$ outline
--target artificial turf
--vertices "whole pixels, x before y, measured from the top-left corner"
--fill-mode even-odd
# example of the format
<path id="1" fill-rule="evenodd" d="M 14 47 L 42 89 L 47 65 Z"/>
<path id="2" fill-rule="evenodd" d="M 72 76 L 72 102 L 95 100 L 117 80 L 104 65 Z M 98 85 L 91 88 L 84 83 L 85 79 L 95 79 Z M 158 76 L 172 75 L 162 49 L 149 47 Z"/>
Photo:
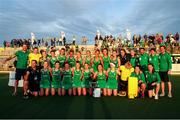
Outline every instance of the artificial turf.
<path id="1" fill-rule="evenodd" d="M 158 100 L 150 99 L 147 97 L 144 99 L 133 99 L 131 100 L 126 97 L 105 97 L 95 98 L 91 96 L 85 96 L 87 97 L 79 96 L 81 97 L 75 96 L 65 96 L 61 97 L 59 96 L 55 96 L 31 98 L 27 100 L 22 98 L 22 91 L 19 87 L 18 97 L 11 96 L 12 92 L 12 88 L 8 86 L 8 74 L 0 74 L 0 118 L 30 118 L 34 119 L 45 118 L 180 118 L 180 93 L 179 95 L 180 87 L 180 76 L 171 76 L 173 87 L 173 98 L 163 97 Z"/>

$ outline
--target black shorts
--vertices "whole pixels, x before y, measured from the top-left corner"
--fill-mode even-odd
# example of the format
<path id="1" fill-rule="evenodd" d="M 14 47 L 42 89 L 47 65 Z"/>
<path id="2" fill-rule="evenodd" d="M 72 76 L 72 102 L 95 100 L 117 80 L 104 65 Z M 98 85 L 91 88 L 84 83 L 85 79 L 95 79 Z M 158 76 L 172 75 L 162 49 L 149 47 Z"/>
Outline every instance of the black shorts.
<path id="1" fill-rule="evenodd" d="M 127 91 L 128 83 L 128 81 L 119 80 L 121 81 L 119 81 L 118 90 L 121 91 Z"/>
<path id="2" fill-rule="evenodd" d="M 170 81 L 168 73 L 168 71 L 166 72 L 159 72 L 159 73 L 161 80 L 161 81 L 165 82 L 169 82 Z"/>
<path id="3" fill-rule="evenodd" d="M 15 78 L 17 80 L 21 80 L 21 77 L 25 75 L 26 71 L 26 69 L 17 69 L 19 68 L 16 69 Z"/>
<path id="4" fill-rule="evenodd" d="M 155 86 L 157 85 L 152 85 L 152 83 L 148 83 L 148 90 L 152 90 L 157 87 Z"/>
<path id="5" fill-rule="evenodd" d="M 38 83 L 29 83 L 29 90 L 32 92 L 39 92 L 40 90 L 40 84 Z"/>

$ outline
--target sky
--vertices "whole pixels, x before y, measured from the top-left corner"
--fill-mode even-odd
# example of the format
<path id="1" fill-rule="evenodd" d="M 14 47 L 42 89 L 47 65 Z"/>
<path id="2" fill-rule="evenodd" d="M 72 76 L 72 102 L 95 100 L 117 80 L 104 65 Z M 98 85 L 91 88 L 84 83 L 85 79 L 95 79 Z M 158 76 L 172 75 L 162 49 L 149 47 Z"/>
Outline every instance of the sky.
<path id="1" fill-rule="evenodd" d="M 173 33 L 180 32 L 180 0 L 0 0 L 0 45 L 4 40 L 9 41 L 14 38 L 31 38 L 30 32 L 35 33 L 36 38 L 59 37 L 62 30 L 66 33 L 67 41 L 71 43 L 73 35 L 77 36 L 77 41 L 80 43 L 81 36 L 87 36 L 89 39 L 88 44 L 94 43 L 94 38 L 98 29 L 102 35 L 109 35 L 111 34 L 117 37 L 117 36 L 121 34 L 125 34 L 125 30 L 128 29 L 130 30 L 132 34 L 153 34 L 159 32 L 165 35 L 169 33 Z"/>

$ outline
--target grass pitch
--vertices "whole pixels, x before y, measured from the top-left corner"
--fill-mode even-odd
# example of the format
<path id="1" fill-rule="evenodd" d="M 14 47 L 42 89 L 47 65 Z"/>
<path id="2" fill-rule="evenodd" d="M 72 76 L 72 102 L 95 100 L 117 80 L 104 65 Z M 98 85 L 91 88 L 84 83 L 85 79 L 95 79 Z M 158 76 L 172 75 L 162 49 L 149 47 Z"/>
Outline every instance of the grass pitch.
<path id="1" fill-rule="evenodd" d="M 120 118 L 180 118 L 180 76 L 171 76 L 173 88 L 173 98 L 163 97 L 158 100 L 150 99 L 147 97 L 144 99 L 135 99 L 131 100 L 126 97 L 107 97 L 95 98 L 91 96 L 85 96 L 87 97 L 79 96 L 81 97 L 75 96 L 65 96 L 63 97 L 55 96 L 31 98 L 25 101 L 22 97 L 22 91 L 19 87 L 18 97 L 11 96 L 12 92 L 12 88 L 8 86 L 8 74 L 0 74 L 0 118 L 29 118 L 33 119 L 46 118 L 100 118 L 115 118 L 113 119 Z"/>

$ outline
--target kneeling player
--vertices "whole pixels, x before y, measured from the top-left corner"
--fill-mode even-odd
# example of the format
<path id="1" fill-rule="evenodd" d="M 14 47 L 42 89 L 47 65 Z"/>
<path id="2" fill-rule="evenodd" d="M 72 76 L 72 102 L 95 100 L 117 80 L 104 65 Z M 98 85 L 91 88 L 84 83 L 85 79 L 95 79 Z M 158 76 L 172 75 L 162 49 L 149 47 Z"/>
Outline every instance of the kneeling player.
<path id="1" fill-rule="evenodd" d="M 140 69 L 140 66 L 135 66 L 135 70 L 131 75 L 131 77 L 137 77 L 138 79 L 138 87 L 139 87 L 138 91 L 140 95 L 141 98 L 144 98 L 145 96 L 144 92 L 145 94 L 146 84 L 145 78 L 143 73 Z"/>
<path id="2" fill-rule="evenodd" d="M 106 73 L 103 68 L 103 66 L 104 65 L 100 64 L 98 66 L 98 73 L 97 71 L 94 75 L 94 79 L 98 80 L 97 81 L 97 85 L 100 89 L 101 88 L 103 95 L 106 96 L 107 95 L 106 82 Z"/>
<path id="3" fill-rule="evenodd" d="M 117 91 L 118 85 L 117 76 L 118 70 L 115 69 L 115 64 L 111 63 L 110 64 L 110 70 L 109 68 L 108 73 L 107 88 L 107 92 L 108 96 L 111 96 L 112 94 L 113 91 L 113 95 L 116 96 L 117 96 Z"/>
<path id="4" fill-rule="evenodd" d="M 159 74 L 157 72 L 156 73 L 152 64 L 149 64 L 148 67 L 148 71 L 146 73 L 146 79 L 148 87 L 148 92 L 149 98 L 152 98 L 153 94 L 153 89 L 155 89 L 155 99 L 158 99 L 158 93 L 160 88 L 160 84 L 161 80 Z"/>
<path id="5" fill-rule="evenodd" d="M 90 96 L 91 94 L 92 96 L 92 89 L 90 85 L 90 83 L 92 80 L 92 75 L 93 75 L 90 70 L 89 68 L 89 64 L 87 63 L 85 63 L 84 66 L 83 76 L 82 85 L 82 92 L 85 97 L 87 93 L 88 90 Z"/>
<path id="6" fill-rule="evenodd" d="M 55 64 L 55 68 L 53 68 L 51 72 L 52 76 L 51 89 L 51 95 L 54 96 L 56 92 L 56 88 L 58 92 L 58 95 L 61 95 L 61 78 L 60 65 L 59 61 L 56 61 Z"/>
<path id="7" fill-rule="evenodd" d="M 40 96 L 43 96 L 45 92 L 45 96 L 48 96 L 49 94 L 51 84 L 50 77 L 50 73 L 49 64 L 46 60 L 43 65 L 43 69 L 41 70 L 41 74 L 40 89 Z"/>
<path id="8" fill-rule="evenodd" d="M 72 73 L 73 77 L 73 95 L 76 96 L 76 92 L 78 92 L 78 96 L 82 95 L 81 94 L 81 84 L 82 74 L 80 62 L 77 61 L 76 63 L 75 70 L 74 68 Z"/>
<path id="9" fill-rule="evenodd" d="M 72 93 L 72 70 L 71 70 L 68 62 L 65 62 L 65 66 L 63 71 L 62 74 L 62 95 L 64 96 L 66 94 L 66 90 L 68 90 L 68 95 L 70 95 L 71 97 Z"/>

